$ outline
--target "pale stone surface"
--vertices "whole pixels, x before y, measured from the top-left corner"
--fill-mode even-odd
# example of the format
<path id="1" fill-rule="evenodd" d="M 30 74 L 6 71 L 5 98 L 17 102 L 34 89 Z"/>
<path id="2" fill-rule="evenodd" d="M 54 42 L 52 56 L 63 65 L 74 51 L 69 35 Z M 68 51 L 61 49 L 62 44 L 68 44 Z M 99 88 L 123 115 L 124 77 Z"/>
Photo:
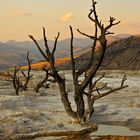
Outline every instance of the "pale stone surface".
<path id="1" fill-rule="evenodd" d="M 11 83 L 6 81 L 6 83 L 1 77 L 0 82 L 0 134 L 11 135 L 17 133 L 28 133 L 41 130 L 74 130 L 82 128 L 80 125 L 76 125 L 75 123 L 71 123 L 71 118 L 67 116 L 65 112 L 64 113 L 64 108 L 61 102 L 60 95 L 57 84 L 55 83 L 48 89 L 41 89 L 39 93 L 35 93 L 32 88 L 24 92 L 20 92 L 20 95 L 18 96 L 15 95 L 14 90 Z M 120 85 L 121 79 L 125 73 L 129 79 L 126 82 L 130 87 L 107 96 L 99 100 L 95 104 L 95 112 L 93 118 L 94 121 L 100 124 L 106 124 L 121 125 L 126 126 L 136 131 L 140 131 L 140 85 L 140 71 L 116 71 L 110 72 L 106 71 L 107 75 L 100 81 L 102 86 L 103 83 L 108 83 L 109 87 L 115 86 L 116 87 Z M 71 103 L 74 107 L 72 88 L 72 78 L 69 71 L 65 75 L 67 86 L 70 90 L 70 99 Z M 34 72 L 34 80 L 39 77 L 40 72 Z M 80 80 L 84 79 L 81 76 Z M 104 92 L 104 90 L 101 91 Z M 38 81 L 34 82 L 35 83 Z"/>

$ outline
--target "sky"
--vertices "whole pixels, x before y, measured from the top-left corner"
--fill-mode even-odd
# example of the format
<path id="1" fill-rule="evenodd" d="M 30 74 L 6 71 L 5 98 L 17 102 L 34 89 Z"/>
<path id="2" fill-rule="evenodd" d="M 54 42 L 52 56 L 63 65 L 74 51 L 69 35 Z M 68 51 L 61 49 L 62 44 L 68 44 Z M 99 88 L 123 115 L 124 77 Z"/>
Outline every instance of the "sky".
<path id="1" fill-rule="evenodd" d="M 5 42 L 13 39 L 19 41 L 29 40 L 28 34 L 34 35 L 36 39 L 42 39 L 42 27 L 45 27 L 47 31 L 47 37 L 52 40 L 57 35 L 57 31 L 61 33 L 60 38 L 61 40 L 70 36 L 69 25 L 73 26 L 75 37 L 83 37 L 77 33 L 76 30 L 78 28 L 82 31 L 90 34 L 94 33 L 94 24 L 89 20 L 87 16 L 91 7 L 91 0 L 0 0 L 0 42 Z M 97 12 L 101 21 L 107 23 L 111 15 L 122 22 L 118 25 L 114 27 L 110 30 L 116 33 L 114 34 L 140 34 L 140 0 L 95 0 L 98 2 L 97 7 Z"/>

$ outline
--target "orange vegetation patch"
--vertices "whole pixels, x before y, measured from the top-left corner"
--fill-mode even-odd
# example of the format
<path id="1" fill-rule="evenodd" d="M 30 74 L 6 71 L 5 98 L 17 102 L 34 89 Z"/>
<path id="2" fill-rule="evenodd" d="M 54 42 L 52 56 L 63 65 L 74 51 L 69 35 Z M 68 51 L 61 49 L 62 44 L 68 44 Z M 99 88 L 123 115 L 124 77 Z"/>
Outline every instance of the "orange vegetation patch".
<path id="1" fill-rule="evenodd" d="M 49 62 L 45 61 L 43 62 L 39 62 L 31 65 L 31 68 L 34 70 L 40 70 L 44 68 L 45 68 L 49 69 L 50 67 L 50 66 Z M 58 66 L 65 63 L 71 59 L 69 58 L 58 58 L 60 59 L 56 59 L 55 64 L 57 66 Z M 28 69 L 28 66 L 21 66 L 21 69 Z"/>

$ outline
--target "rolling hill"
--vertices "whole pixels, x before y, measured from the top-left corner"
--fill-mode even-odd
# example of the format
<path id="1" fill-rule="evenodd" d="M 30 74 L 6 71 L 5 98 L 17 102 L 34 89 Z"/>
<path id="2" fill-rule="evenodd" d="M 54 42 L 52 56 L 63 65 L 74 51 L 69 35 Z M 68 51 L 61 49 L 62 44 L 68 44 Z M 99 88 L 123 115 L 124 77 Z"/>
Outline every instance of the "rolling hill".
<path id="1" fill-rule="evenodd" d="M 13 40 L 10 40 L 5 43 L 1 43 L 0 41 L 0 70 L 5 70 L 11 67 L 19 65 L 26 65 L 26 55 L 27 51 L 29 51 L 32 59 L 35 61 L 33 62 L 37 62 L 44 59 L 40 54 L 33 42 L 29 41 L 23 41 L 18 42 Z M 69 57 L 70 53 L 70 39 L 68 38 L 63 40 L 58 41 L 58 43 L 55 55 L 56 58 L 60 58 Z M 86 52 L 87 52 L 89 47 L 87 49 L 87 46 L 90 46 L 92 43 L 90 39 L 82 38 L 75 38 L 74 41 L 74 52 L 76 56 L 77 56 Z M 109 36 L 108 37 L 109 44 L 115 40 L 121 39 L 119 38 L 121 37 Z M 49 40 L 48 41 L 50 48 L 52 48 L 55 41 Z M 43 49 L 44 47 L 44 45 L 43 40 L 39 40 L 38 42 Z"/>
<path id="2" fill-rule="evenodd" d="M 112 70 L 140 70 L 140 37 L 138 36 L 132 36 L 130 37 L 112 42 L 110 45 L 108 45 L 106 52 L 105 57 L 102 64 L 101 69 Z M 87 52 L 83 54 L 76 58 L 76 68 L 78 69 L 82 67 L 88 63 L 90 59 L 90 53 L 88 50 Z M 60 62 L 58 58 L 56 61 L 56 65 L 61 69 L 67 69 L 67 70 L 71 69 L 70 57 L 66 59 L 63 59 L 62 58 Z M 46 65 L 46 67 L 48 67 L 48 63 L 44 62 L 41 62 L 33 65 L 33 69 L 37 69 L 41 68 Z M 96 61 L 98 57 L 98 52 L 97 52 L 94 60 Z"/>
<path id="3" fill-rule="evenodd" d="M 18 65 L 26 65 L 26 55 L 27 51 L 29 51 L 31 55 L 31 59 L 35 60 L 33 61 L 36 62 L 37 62 L 44 59 L 40 53 L 37 49 L 34 43 L 31 41 L 18 42 L 13 40 L 11 40 L 5 43 L 1 43 L 0 41 L 0 70 L 4 70 L 11 67 Z M 57 49 L 55 55 L 56 58 L 65 57 L 69 56 L 69 52 L 70 48 L 69 43 L 70 45 L 70 39 L 65 39 L 58 42 Z M 80 38 L 76 38 L 75 41 L 75 54 L 80 54 L 85 48 L 91 44 L 91 40 L 89 39 Z M 45 49 L 43 40 L 39 40 L 38 42 L 41 47 Z M 48 42 L 51 49 L 53 47 L 54 41 L 50 40 Z"/>
<path id="4" fill-rule="evenodd" d="M 111 70 L 109 69 L 118 70 L 140 70 L 140 36 L 132 36 L 127 38 L 115 41 L 109 45 L 106 51 L 105 57 L 102 64 L 101 69 L 106 69 Z M 90 58 L 90 52 L 86 52 L 88 53 L 83 54 L 77 58 L 76 63 L 77 61 L 77 69 L 88 63 Z M 67 63 L 65 67 L 64 65 L 63 67 L 70 68 L 70 64 Z M 98 53 L 96 53 L 95 57 L 95 61 L 96 61 L 98 57 Z"/>

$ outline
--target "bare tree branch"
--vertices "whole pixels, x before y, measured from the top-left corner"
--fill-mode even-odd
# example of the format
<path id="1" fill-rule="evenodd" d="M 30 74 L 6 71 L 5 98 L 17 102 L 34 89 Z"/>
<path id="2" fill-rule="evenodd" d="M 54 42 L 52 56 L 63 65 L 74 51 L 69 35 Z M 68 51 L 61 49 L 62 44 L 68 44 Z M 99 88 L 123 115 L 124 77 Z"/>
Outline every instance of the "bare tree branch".
<path id="1" fill-rule="evenodd" d="M 95 40 L 94 38 L 93 46 L 91 48 L 91 58 L 88 64 L 89 65 L 87 65 L 79 70 L 77 73 L 79 77 L 82 73 L 83 73 L 90 69 L 91 65 L 93 64 L 95 51 L 96 45 L 98 38 L 97 37 L 98 29 L 97 31 L 97 26 L 95 23 L 95 35 L 94 36 Z"/>
<path id="2" fill-rule="evenodd" d="M 29 55 L 29 50 L 27 53 L 27 63 L 28 63 L 27 76 L 22 70 L 22 73 L 25 78 L 25 82 L 22 86 L 22 90 L 23 88 L 24 92 L 27 88 L 27 86 L 30 80 L 33 76 L 31 73 L 31 64 L 32 60 L 30 60 Z"/>
<path id="3" fill-rule="evenodd" d="M 126 76 L 125 75 L 123 79 L 122 79 L 120 87 L 112 89 L 106 92 L 101 94 L 98 89 L 97 91 L 99 94 L 100 95 L 96 95 L 92 97 L 92 101 L 93 99 L 94 101 L 103 97 L 112 93 L 120 90 L 128 87 L 128 85 L 124 85 L 124 81 L 126 80 Z"/>
<path id="4" fill-rule="evenodd" d="M 97 92 L 104 89 L 106 86 L 107 88 L 107 84 L 109 83 L 105 83 L 102 87 L 98 88 L 97 86 L 96 89 L 93 89 L 92 92 L 98 91 Z"/>
<path id="5" fill-rule="evenodd" d="M 45 28 L 43 26 L 43 33 L 44 41 L 45 45 L 44 43 L 46 50 L 46 54 L 49 60 L 48 62 L 50 62 L 52 60 L 52 56 L 48 45 L 48 40 L 47 40 Z"/>
<path id="6" fill-rule="evenodd" d="M 73 51 L 73 31 L 71 26 L 68 27 L 70 27 L 71 37 L 71 43 L 70 44 L 71 48 L 70 46 L 71 50 L 71 57 L 72 67 L 73 75 L 75 75 L 75 61 Z"/>
<path id="7" fill-rule="evenodd" d="M 25 73 L 23 72 L 25 71 L 21 71 L 22 74 L 25 78 L 26 80 L 27 77 Z"/>
<path id="8" fill-rule="evenodd" d="M 30 38 L 35 44 L 42 55 L 47 61 L 49 61 L 48 57 L 47 57 L 37 42 L 32 35 L 29 35 Z"/>
<path id="9" fill-rule="evenodd" d="M 71 48 L 70 46 L 71 50 L 71 58 L 72 68 L 73 82 L 75 86 L 75 88 L 78 84 L 78 81 L 77 77 L 78 79 L 75 67 L 75 60 L 73 50 L 73 30 L 71 26 L 69 26 L 71 34 L 71 43 L 70 44 Z"/>
<path id="10" fill-rule="evenodd" d="M 34 36 L 29 36 L 33 41 L 36 45 L 39 50 L 44 57 L 50 64 L 51 65 L 49 74 L 48 75 L 53 77 L 58 84 L 59 86 L 61 96 L 61 100 L 68 115 L 72 117 L 77 121 L 81 123 L 85 122 L 86 118 L 85 116 L 87 116 L 91 117 L 94 111 L 93 105 L 95 101 L 96 100 L 105 96 L 111 93 L 122 89 L 128 87 L 128 85 L 124 86 L 124 83 L 126 79 L 126 77 L 123 78 L 120 87 L 112 89 L 104 93 L 100 93 L 100 90 L 105 87 L 99 88 L 95 88 L 96 83 L 104 77 L 104 74 L 99 78 L 93 82 L 93 78 L 95 77 L 98 70 L 101 65 L 104 58 L 107 45 L 107 42 L 106 35 L 113 34 L 112 32 L 108 31 L 111 27 L 120 23 L 120 20 L 119 22 L 115 22 L 116 19 L 110 16 L 109 25 L 105 26 L 99 19 L 97 14 L 96 11 L 96 6 L 97 2 L 94 0 L 92 0 L 92 8 L 89 13 L 88 17 L 95 25 L 95 32 L 94 36 L 88 34 L 80 31 L 79 28 L 77 31 L 81 34 L 93 40 L 93 45 L 91 48 L 91 57 L 89 63 L 85 66 L 81 68 L 78 70 L 76 70 L 76 62 L 74 57 L 73 44 L 74 37 L 73 34 L 73 30 L 71 26 L 70 27 L 71 38 L 70 45 L 71 60 L 72 66 L 72 71 L 74 90 L 74 99 L 76 107 L 76 111 L 73 110 L 70 102 L 68 96 L 68 91 L 67 93 L 65 78 L 61 77 L 57 70 L 55 66 L 55 62 L 54 54 L 56 49 L 57 43 L 57 41 L 59 37 L 59 32 L 58 35 L 55 39 L 54 47 L 51 53 L 50 51 L 47 40 L 45 30 L 45 28 L 43 28 L 43 32 L 44 42 L 46 49 L 46 50 L 45 54 L 36 41 L 33 37 Z M 100 50 L 98 54 L 96 55 L 99 55 L 96 62 L 94 62 L 94 59 L 96 51 L 97 41 L 100 43 Z M 86 114 L 86 108 L 84 96 L 85 94 L 87 97 L 88 110 L 88 115 L 87 115 Z M 78 83 L 78 78 L 85 72 L 86 75 L 81 83 L 79 81 Z M 94 95 L 92 95 L 92 91 L 97 91 L 98 94 Z M 89 89 L 87 93 L 85 90 L 89 85 Z"/>
<path id="11" fill-rule="evenodd" d="M 103 77 L 104 79 L 105 73 L 103 73 L 103 75 L 96 80 L 95 80 L 94 84 L 93 82 L 90 90 L 91 91 L 93 91 L 93 89 L 96 85 L 98 81 L 100 81 Z"/>
<path id="12" fill-rule="evenodd" d="M 108 31 L 104 34 L 107 35 L 113 34 L 115 33 L 111 32 Z"/>
<path id="13" fill-rule="evenodd" d="M 50 64 L 51 65 L 50 69 L 50 73 L 49 71 L 48 75 L 53 77 L 57 82 L 59 86 L 61 96 L 61 100 L 68 115 L 69 115 L 74 118 L 76 118 L 76 114 L 75 111 L 73 111 L 70 103 L 68 97 L 66 89 L 65 80 L 65 78 L 62 78 L 58 72 L 58 71 L 55 66 L 55 62 L 53 61 L 55 61 L 54 57 L 54 53 L 51 53 L 48 45 L 45 31 L 45 28 L 43 28 L 43 32 L 44 44 L 46 48 L 46 53 L 44 53 L 42 49 L 40 47 L 36 41 L 33 37 L 34 36 L 29 36 L 36 45 L 40 52 L 44 57 Z M 57 40 L 59 36 L 59 33 L 57 37 L 56 38 L 55 43 L 57 46 Z M 55 52 L 56 47 L 54 44 L 54 49 L 53 51 Z"/>
<path id="14" fill-rule="evenodd" d="M 116 25 L 120 23 L 122 21 L 115 22 L 114 24 L 115 19 L 116 20 L 114 17 L 110 17 L 109 24 L 109 25 L 105 27 L 105 29 L 106 31 L 111 28 L 111 27 Z"/>
<path id="15" fill-rule="evenodd" d="M 22 83 L 20 81 L 19 76 L 17 76 L 17 74 L 20 70 L 20 67 L 14 67 L 14 72 L 15 73 L 11 74 L 8 72 L 7 72 L 10 77 L 11 77 L 13 84 L 16 94 L 17 95 L 19 95 L 19 91 L 22 85 Z"/>
<path id="16" fill-rule="evenodd" d="M 121 87 L 123 87 L 124 83 L 127 79 L 126 75 L 124 75 L 124 76 L 121 83 Z"/>
<path id="17" fill-rule="evenodd" d="M 84 90 L 85 89 L 96 73 L 100 66 L 103 60 L 105 53 L 105 48 L 106 50 L 105 45 L 104 47 L 100 53 L 100 57 L 96 64 L 91 66 L 91 70 L 90 70 L 88 75 L 85 79 L 81 84 L 81 86 Z"/>
<path id="18" fill-rule="evenodd" d="M 45 77 L 42 81 L 38 83 L 36 87 L 34 88 L 35 90 L 35 92 L 39 92 L 39 90 L 42 86 L 43 88 L 43 86 L 48 80 L 48 70 L 44 70 L 46 73 Z"/>
<path id="19" fill-rule="evenodd" d="M 100 39 L 95 36 L 92 36 L 80 31 L 81 30 L 77 29 L 78 32 L 83 35 L 93 40 L 98 39 Z"/>
<path id="20" fill-rule="evenodd" d="M 56 50 L 58 39 L 60 35 L 60 32 L 58 32 L 58 34 L 56 38 L 55 39 L 54 47 L 52 53 L 53 56 Z"/>
<path id="21" fill-rule="evenodd" d="M 92 1 L 92 5 L 93 3 L 92 8 L 92 10 L 91 8 L 89 15 L 88 13 L 88 18 L 95 23 L 96 23 L 97 26 L 101 29 L 102 29 L 101 21 L 100 23 L 96 12 L 96 6 L 97 2 L 93 0 Z M 94 14 L 94 18 L 90 15 Z"/>

